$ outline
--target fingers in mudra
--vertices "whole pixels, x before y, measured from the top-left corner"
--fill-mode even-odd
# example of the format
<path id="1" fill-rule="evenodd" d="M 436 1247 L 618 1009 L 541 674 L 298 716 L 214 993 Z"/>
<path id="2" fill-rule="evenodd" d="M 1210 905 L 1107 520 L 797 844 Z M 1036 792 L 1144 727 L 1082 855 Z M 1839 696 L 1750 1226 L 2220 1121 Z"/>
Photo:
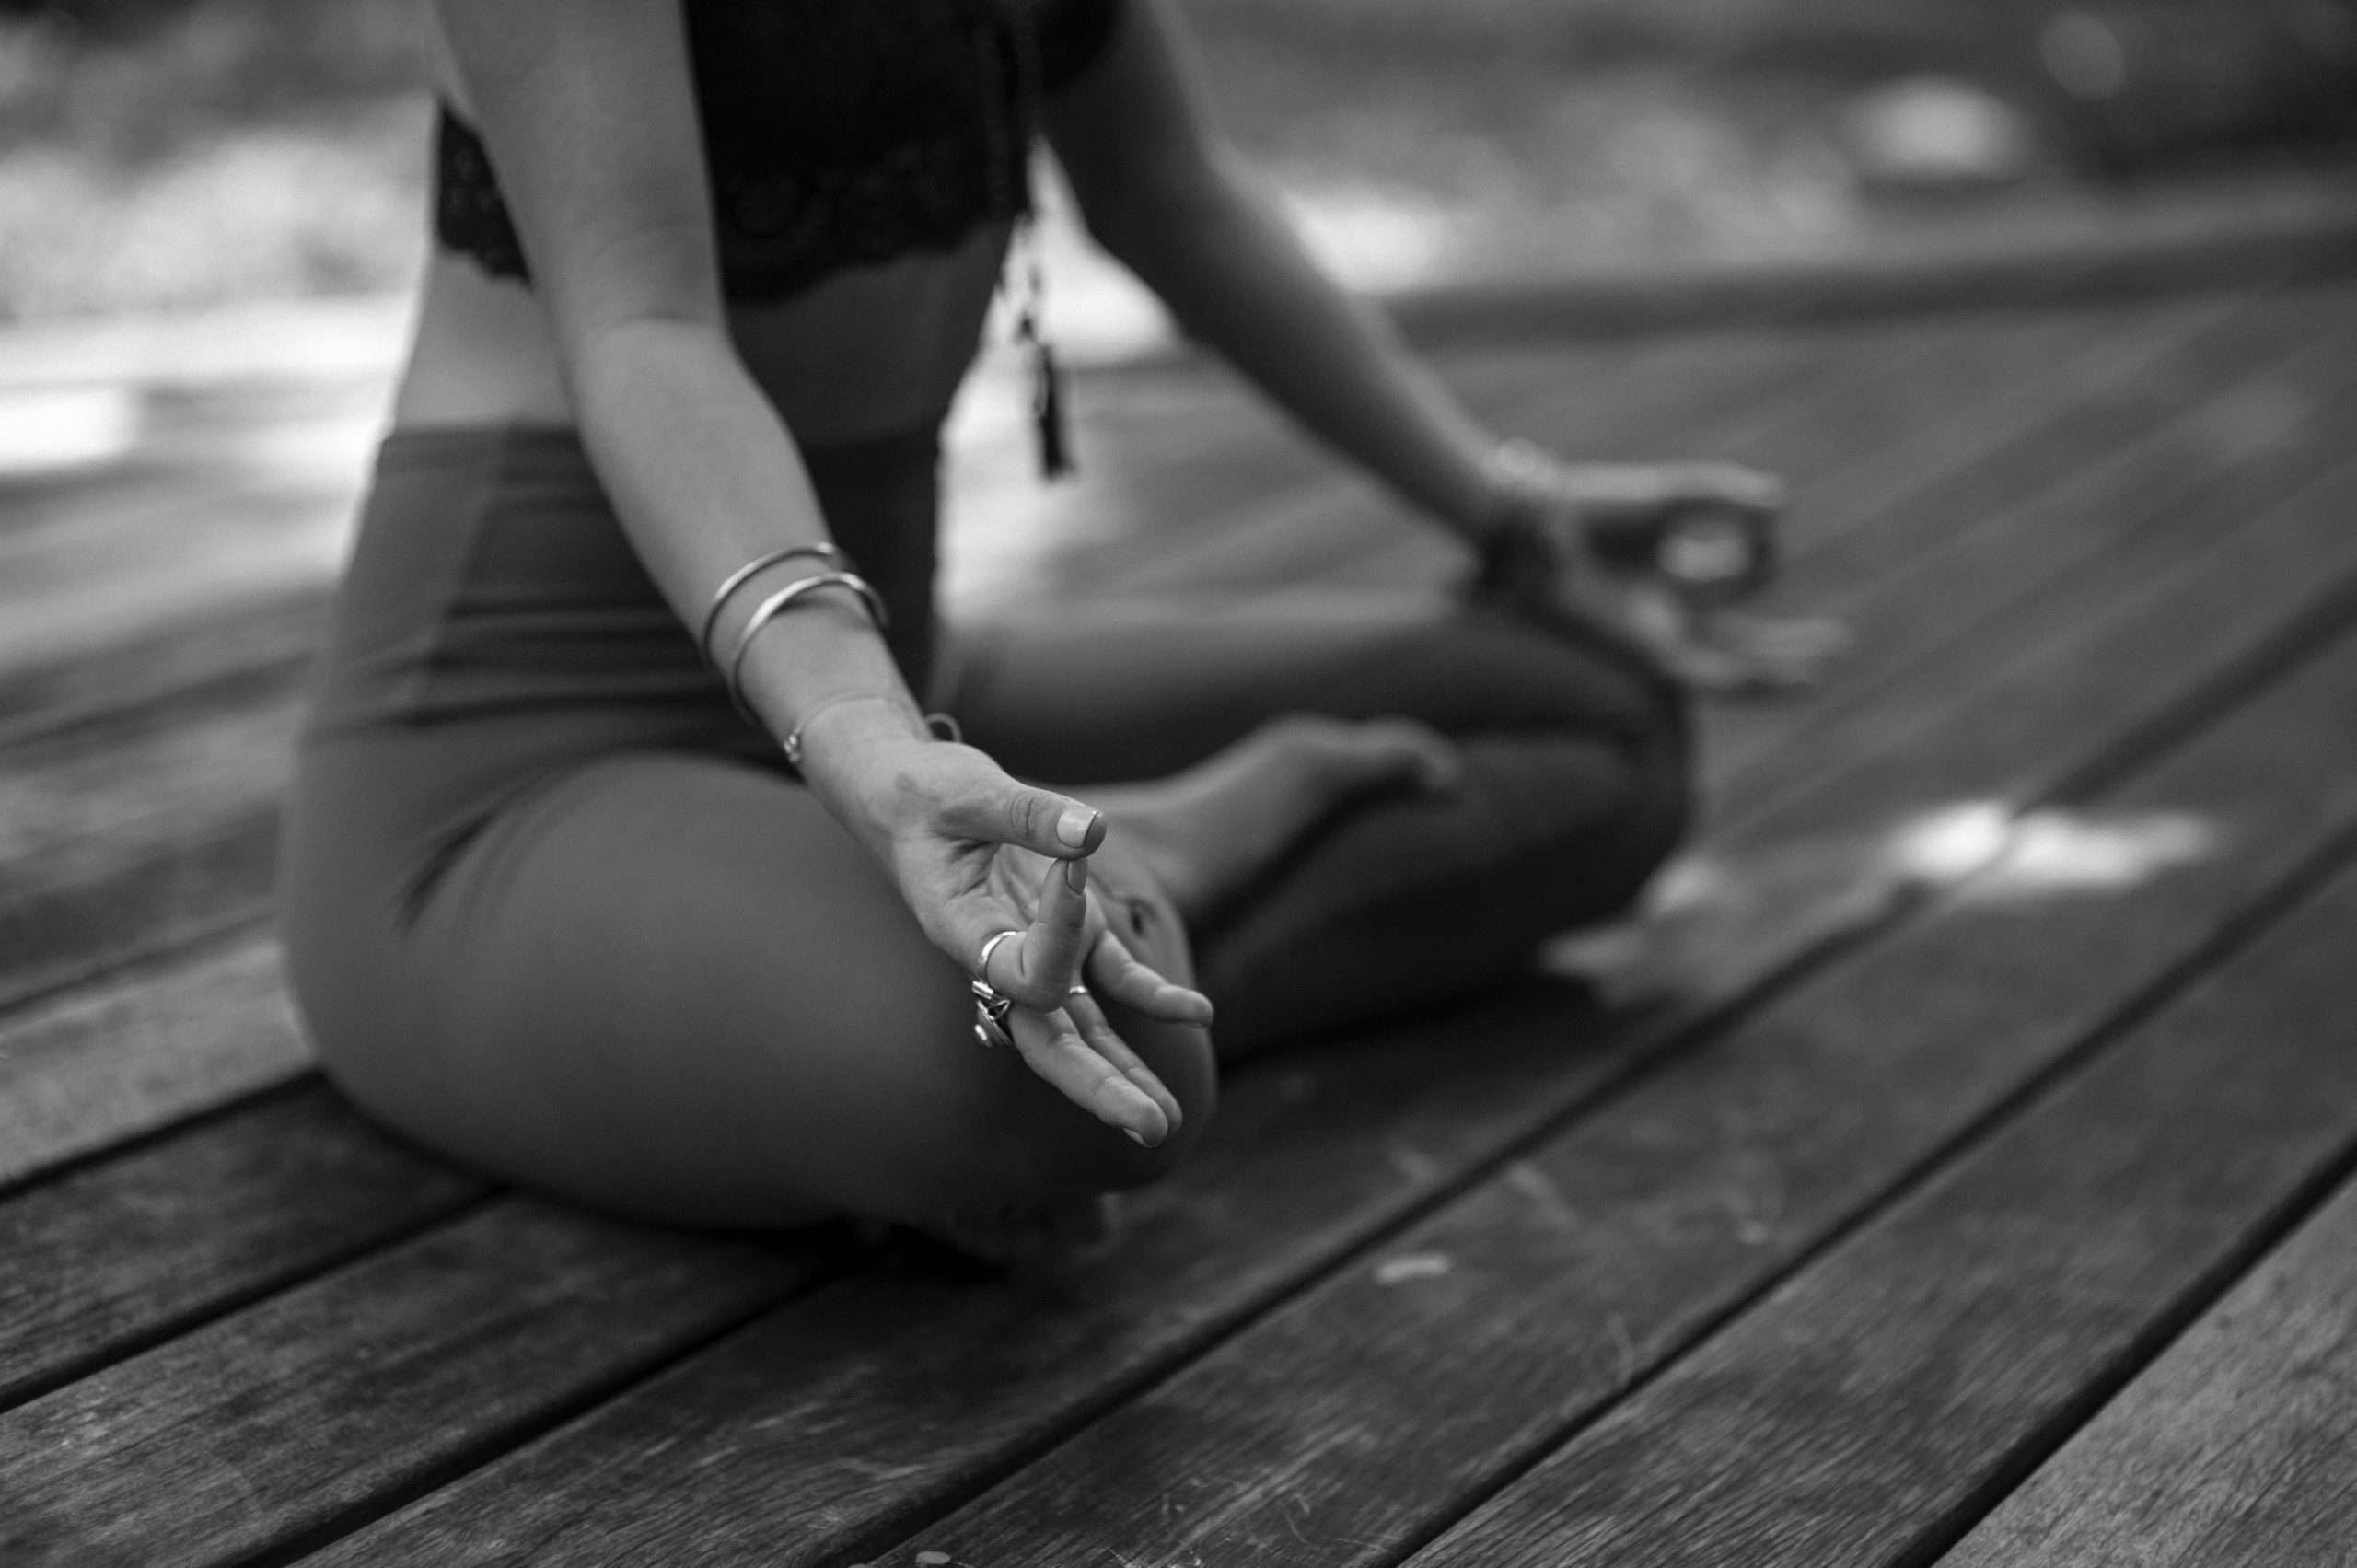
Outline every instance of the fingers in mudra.
<path id="1" fill-rule="evenodd" d="M 1009 1015 L 1008 1026 L 1014 1043 L 1031 1070 L 1074 1103 L 1146 1147 L 1157 1145 L 1176 1131 L 1181 1121 L 1177 1101 L 1146 1065 L 1114 1033 L 1098 1010 L 1080 1007 L 1081 998 L 1072 998 L 1074 1005 L 1045 1011 L 1017 1005 Z"/>
<path id="2" fill-rule="evenodd" d="M 1002 908 L 1026 923 L 1003 920 L 992 930 L 1016 933 L 994 946 L 981 978 L 1003 993 L 1038 1011 L 1059 1007 L 1072 986 L 1085 981 L 1113 1000 L 1157 1020 L 1207 1026 L 1212 1022 L 1212 1004 L 1202 993 L 1175 982 L 1136 958 L 1118 936 L 1101 902 L 1087 887 L 1086 860 L 1051 861 L 1035 873 L 1038 860 L 1010 850 L 1000 861 L 1006 882 Z M 1029 875 L 1039 875 L 1036 901 L 1030 895 Z"/>
<path id="3" fill-rule="evenodd" d="M 1852 643 L 1846 626 L 1828 619 L 1766 617 L 1723 610 L 1699 610 L 1665 592 L 1631 588 L 1621 603 L 1620 623 L 1644 644 L 1666 669 L 1698 691 L 1736 696 L 1799 690 L 1817 685 Z"/>
<path id="4" fill-rule="evenodd" d="M 1501 558 L 1503 580 L 1490 586 L 1526 614 L 1570 613 L 1613 624 L 1651 652 L 1665 669 L 1696 690 L 1723 694 L 1758 694 L 1814 686 L 1849 646 L 1849 635 L 1837 621 L 1736 614 L 1726 605 L 1762 586 L 1771 556 L 1720 562 L 1714 587 L 1701 578 L 1688 582 L 1665 569 L 1663 530 L 1682 514 L 1715 508 L 1752 528 L 1769 528 L 1786 500 L 1784 482 L 1775 476 L 1727 462 L 1569 465 L 1556 460 L 1524 481 L 1534 509 L 1523 545 Z"/>
<path id="5" fill-rule="evenodd" d="M 1086 860 L 1051 861 L 1027 924 L 1000 927 L 1013 935 L 984 942 L 987 951 L 980 977 L 1002 994 L 1039 1012 L 1057 1008 L 1078 978 L 1087 939 L 1090 912 L 1086 893 Z"/>

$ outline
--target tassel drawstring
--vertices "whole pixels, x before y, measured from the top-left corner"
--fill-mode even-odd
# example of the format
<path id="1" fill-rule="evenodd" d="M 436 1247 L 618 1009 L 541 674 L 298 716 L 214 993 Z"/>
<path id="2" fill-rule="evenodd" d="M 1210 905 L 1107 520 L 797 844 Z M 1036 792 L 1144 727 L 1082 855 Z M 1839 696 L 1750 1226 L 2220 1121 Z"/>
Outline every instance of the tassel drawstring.
<path id="1" fill-rule="evenodd" d="M 1045 273 L 1030 204 L 1020 193 L 1028 177 L 1028 162 L 1041 95 L 1041 70 L 1031 0 L 1004 0 L 1014 56 L 1013 92 L 1007 93 L 994 41 L 985 33 L 981 52 L 985 81 L 984 130 L 993 209 L 1015 227 L 1010 257 L 1016 275 L 1013 301 L 1016 341 L 1029 361 L 1032 381 L 1032 418 L 1041 475 L 1052 481 L 1074 471 L 1062 370 L 1046 328 Z M 1004 272 L 999 284 L 1002 296 L 1011 293 Z M 1018 180 L 1008 177 L 1010 163 L 1020 171 Z M 1002 108 L 1011 110 L 1012 127 L 1002 117 Z"/>

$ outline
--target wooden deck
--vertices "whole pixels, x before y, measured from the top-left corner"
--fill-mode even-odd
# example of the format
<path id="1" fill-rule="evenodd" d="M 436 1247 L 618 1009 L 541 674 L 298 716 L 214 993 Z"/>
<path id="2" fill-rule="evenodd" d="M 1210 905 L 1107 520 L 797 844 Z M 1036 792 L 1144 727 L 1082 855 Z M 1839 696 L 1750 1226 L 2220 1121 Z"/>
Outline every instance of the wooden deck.
<path id="1" fill-rule="evenodd" d="M 131 384 L 143 437 L 114 459 L 0 482 L 0 1558 L 29 1564 L 726 1563 L 1224 1568 L 1225 1564 L 2293 1565 L 2357 1558 L 2357 258 L 2226 290 L 2013 302 L 1871 319 L 1759 322 L 1613 341 L 1453 342 L 1441 363 L 1496 424 L 1597 455 L 1728 454 L 1782 469 L 1796 483 L 1785 601 L 1848 616 L 1863 651 L 1819 695 L 1707 715 L 1709 825 L 1677 877 L 1652 992 L 1611 1005 L 1550 974 L 1473 1008 L 1271 1058 L 1233 1074 L 1217 1126 L 1180 1179 L 1135 1202 L 1123 1249 L 1060 1281 L 993 1279 L 921 1248 L 640 1230 L 489 1187 L 375 1132 L 306 1068 L 268 936 L 270 840 L 296 694 L 381 372 L 346 366 Z M 1092 374 L 1082 388 L 1084 479 L 1043 496 L 1025 479 L 1011 413 L 980 411 L 961 455 L 950 598 L 981 608 L 1048 585 L 1074 595 L 1431 590 L 1454 566 L 1446 546 L 1271 425 L 1219 374 L 1184 364 Z"/>

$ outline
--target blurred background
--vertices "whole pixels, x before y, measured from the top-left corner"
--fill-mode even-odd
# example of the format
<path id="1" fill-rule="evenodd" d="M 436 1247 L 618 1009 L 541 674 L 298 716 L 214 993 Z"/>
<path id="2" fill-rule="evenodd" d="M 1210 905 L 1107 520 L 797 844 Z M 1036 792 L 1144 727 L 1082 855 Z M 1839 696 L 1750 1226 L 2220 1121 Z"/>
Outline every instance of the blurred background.
<path id="1" fill-rule="evenodd" d="M 2100 226 L 2158 203 L 2293 203 L 2349 192 L 2357 164 L 2357 0 L 1181 0 L 1199 26 L 1213 89 L 1231 131 L 1261 159 L 1320 247 L 1360 284 L 1387 288 L 1472 275 L 1745 263 L 1935 246 L 1995 226 L 2032 236 Z M 404 285 L 421 258 L 424 109 L 407 0 L 0 0 L 0 323 L 257 299 L 381 294 Z"/>

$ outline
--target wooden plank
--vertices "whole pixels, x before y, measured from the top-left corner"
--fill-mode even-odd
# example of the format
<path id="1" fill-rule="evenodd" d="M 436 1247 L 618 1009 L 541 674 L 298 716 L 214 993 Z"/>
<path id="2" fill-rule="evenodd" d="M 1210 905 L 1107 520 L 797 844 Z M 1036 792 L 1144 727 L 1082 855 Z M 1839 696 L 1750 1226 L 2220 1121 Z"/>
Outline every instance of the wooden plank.
<path id="1" fill-rule="evenodd" d="M 0 756 L 66 729 L 93 730 L 110 725 L 145 725 L 178 703 L 210 709 L 249 696 L 268 700 L 291 698 L 326 625 L 326 591 L 311 588 L 231 607 L 217 607 L 203 619 L 145 634 L 68 660 L 36 664 L 0 673 Z"/>
<path id="2" fill-rule="evenodd" d="M 1709 768 L 1722 797 L 1749 811 L 1808 786 L 1816 757 L 1855 752 L 1888 717 L 1878 689 L 1894 684 L 1932 691 L 1965 689 L 1991 647 L 2033 647 L 2078 623 L 2090 588 L 2164 577 L 2224 520 L 2257 516 L 2299 490 L 2340 459 L 2340 413 L 2357 383 L 2357 313 L 2343 306 L 2334 319 L 2279 319 L 2266 349 L 2218 368 L 2218 379 L 2203 393 L 2181 388 L 2167 401 L 2142 397 L 2052 421 L 2061 435 L 2081 438 L 2074 460 L 2031 464 L 2011 450 L 1988 470 L 1930 487 L 1906 505 L 1906 525 L 1873 530 L 1910 548 L 1911 560 L 1835 555 L 1799 562 L 1794 583 L 1848 621 L 1861 647 L 1806 704 L 1733 705 L 1708 731 Z M 2203 437 L 2228 407 L 2261 400 L 2280 415 L 2284 442 L 2230 453 Z"/>
<path id="3" fill-rule="evenodd" d="M 1491 1013 L 1296 1056 L 1237 1078 L 1191 1174 L 1148 1205 L 1132 1248 L 1068 1294 L 851 1283 L 800 1305 L 573 1428 L 427 1500 L 328 1556 L 335 1563 L 407 1557 L 482 1562 L 476 1541 L 524 1542 L 535 1562 L 664 1554 L 728 1518 L 773 1562 L 813 1562 L 868 1547 L 960 1498 L 1169 1370 L 1578 1109 L 1640 1056 L 1812 946 L 1794 912 L 1779 908 L 1738 971 L 1678 1011 L 1599 1030 L 1589 1049 L 1563 1053 L 1585 1020 L 1532 997 L 1537 1017 Z M 2300 691 L 2297 714 L 2201 753 L 2234 774 L 2227 811 L 2258 781 L 2270 793 L 2246 849 L 2152 884 L 2148 916 L 2130 922 L 2098 900 L 2071 912 L 2088 931 L 2079 978 L 2182 960 L 2214 925 L 2221 906 L 2254 897 L 2357 810 L 2341 767 L 2283 763 L 2357 738 L 2319 736 L 2319 714 L 2344 712 L 2353 693 L 2346 683 Z M 1969 791 L 2000 778 L 2026 794 L 2102 749 L 2105 708 L 2132 684 L 2184 691 L 2212 656 L 2235 656 L 2262 631 L 2169 603 L 2148 608 L 2179 634 L 2173 680 L 2104 657 L 2101 639 L 2075 647 L 2111 687 L 2060 706 L 2026 702 L 2051 682 L 2049 670 L 2015 670 L 2002 699 L 2043 717 L 2008 728 L 2003 754 L 1983 736 L 1948 736 Z M 1307 1487 L 1309 1466 L 1288 1442 L 1232 1453 L 1203 1432 L 1152 1398 L 1090 1432 L 1086 1447 L 1143 1464 L 1158 1441 L 1187 1449 L 1182 1468 L 1127 1473 L 1220 1473 L 1248 1493 L 1273 1474 Z M 1649 1189 L 1741 1150 L 1716 1119 L 1713 1074 L 1793 1033 L 1771 1024 L 1708 1056 L 1689 1144 L 1636 1164 Z M 1305 1342 L 1299 1367 L 1318 1367 L 1259 1413 L 1309 1422 L 1371 1390 L 1367 1365 L 1339 1365 Z M 1116 1534 L 1077 1535 L 1081 1550 L 1167 1558 L 1178 1527 L 1148 1498 Z M 1331 1493 L 1364 1499 L 1365 1427 L 1341 1421 L 1337 1446 L 1318 1455 Z M 1818 807 L 1828 823 L 1880 815 L 1877 797 L 1835 768 Z M 2068 1048 L 2039 1029 L 2045 999 L 2014 986 L 1987 999 L 2014 1008 L 2030 1052 Z M 1679 1235 L 1724 1237 L 1727 1184 L 1681 1191 L 1701 1211 Z M 1830 1093 L 1885 1046 L 1852 1024 L 1849 1052 L 1814 1064 Z M 2038 953 L 2049 944 L 1980 906 L 1947 918 L 1985 920 Z M 1898 1108 L 1933 1121 L 1961 1115 L 1943 1092 Z M 2231 570 L 2201 575 L 2235 606 L 2249 582 Z M 2316 500 L 2322 517 L 2338 519 L 2357 482 L 2344 470 L 2342 489 Z M 958 1547 L 963 1561 L 1060 1561 L 1054 1552 L 975 1553 Z M 1622 1278 L 1603 1252 L 1565 1280 Z M 1071 1516 L 1140 1501 L 1117 1484 Z M 1264 1539 L 1288 1539 L 1295 1505 L 1281 1503 Z M 1451 1397 L 1484 1408 L 1498 1392 L 1495 1379 Z M 1820 1175 L 1875 1187 L 1842 1159 Z M 1052 1463 L 1024 1471 L 1061 1500 Z M 1589 1127 L 1615 1136 L 1628 1126 L 1624 1108 Z M 1025 1509 L 1012 1502 L 992 1517 L 1018 1530 Z M 1955 1054 L 1944 1035 L 1920 1044 L 1934 1061 Z M 1988 1066 L 1999 1094 L 2024 1069 Z M 1862 1138 L 1885 1125 L 1864 1116 L 1842 1124 Z M 2337 565 L 2357 570 L 2357 544 L 2344 544 Z M 1347 1528 L 1318 1535 L 1341 1556 Z M 1623 1167 L 1598 1160 L 1596 1181 Z M 1434 1354 L 1421 1338 L 1401 1353 Z M 1450 1423 L 1480 1419 L 1449 1405 Z"/>
<path id="4" fill-rule="evenodd" d="M 295 590 L 324 588 L 341 562 L 351 518 L 351 489 L 204 486 L 158 502 L 134 520 L 146 525 L 139 540 L 119 540 L 112 553 L 72 563 L 79 574 L 70 582 L 57 582 L 66 563 L 36 572 L 18 563 L 0 597 L 0 670 L 14 670 L 87 658 L 154 629 L 180 627 L 219 616 L 226 609 L 275 600 Z"/>
<path id="5" fill-rule="evenodd" d="M 275 941 L 259 936 L 156 968 L 123 974 L 12 1016 L 0 1024 L 0 1192 L 54 1166 L 82 1157 L 284 1081 L 308 1068 L 311 1061 L 283 989 Z"/>
<path id="6" fill-rule="evenodd" d="M 1942 1568 L 2346 1568 L 2357 1538 L 2357 1186 L 2348 1185 L 1945 1558 Z"/>
<path id="7" fill-rule="evenodd" d="M 2231 212 L 2174 192 L 2139 210 L 2112 207 L 2060 228 L 2044 214 L 2026 232 L 2003 221 L 1983 233 L 1942 232 L 1936 242 L 1866 258 L 1800 260 L 1779 265 L 1701 266 L 1531 287 L 1528 280 L 1457 283 L 1394 296 L 1387 303 L 1411 332 L 1429 335 L 1643 333 L 1703 322 L 1763 319 L 1820 323 L 1872 315 L 2029 304 L 2057 306 L 2204 286 L 2231 286 L 2285 273 L 2347 273 L 2357 240 L 2345 198 L 2298 193 L 2280 210 L 2254 215 L 2238 191 Z"/>
<path id="8" fill-rule="evenodd" d="M 244 1136 L 230 1139 L 181 1135 L 75 1172 L 0 1203 L 0 1253 L 9 1263 L 0 1280 L 0 1408 L 5 1408 L 189 1326 L 443 1218 L 487 1194 L 486 1184 L 395 1144 L 317 1083 L 253 1109 Z"/>
<path id="9" fill-rule="evenodd" d="M 935 1551 L 970 1562 L 1067 1561 L 1108 1551 L 1149 1561 L 1392 1562 L 1551 1446 L 1559 1435 L 1793 1266 L 1990 1113 L 2098 1036 L 2131 995 L 2171 987 L 2202 964 L 2220 927 L 2271 898 L 2325 842 L 2357 832 L 2357 736 L 2318 737 L 2316 726 L 2357 700 L 2357 644 L 2210 734 L 2082 827 L 2171 811 L 2233 834 L 2235 850 L 2126 889 L 2014 901 L 2002 865 L 1898 935 L 1760 1010 L 1702 1054 L 1686 1058 L 1309 1292 L 888 1556 Z M 1502 1527 L 1460 1561 L 1662 1562 Z M 1759 1561 L 1719 1535 L 1698 1562 Z M 1666 1461 L 1655 1506 L 1670 1514 L 1678 1467 Z M 1648 1427 L 1648 1440 L 1678 1448 L 1674 1432 Z M 2275 768 L 2335 770 L 2287 781 Z"/>
<path id="10" fill-rule="evenodd" d="M 266 694 L 258 705 L 238 703 L 198 718 L 167 711 L 140 727 L 86 737 L 71 733 L 18 749 L 0 776 L 0 865 L 6 868 L 6 892 L 0 896 L 0 1007 L 157 949 L 254 923 L 268 910 L 273 873 L 279 796 L 290 770 L 296 714 L 282 695 Z"/>
<path id="11" fill-rule="evenodd" d="M 287 1547 L 357 1510 L 413 1492 L 579 1410 L 803 1288 L 828 1266 L 826 1254 L 621 1225 L 527 1200 L 502 1200 L 462 1219 L 0 1415 L 0 1558 L 14 1568 L 148 1561 L 200 1567 Z"/>
<path id="12" fill-rule="evenodd" d="M 1515 1558 L 1654 1565 L 1741 1561 L 1759 1567 L 1917 1562 L 1947 1543 L 1985 1494 L 2065 1433 L 2328 1183 L 2344 1177 L 2357 1150 L 2357 1060 L 2338 1023 L 2357 1005 L 2357 875 L 2340 871 L 2321 895 L 1909 1198 L 1834 1250 L 1411 1561 L 1422 1568 Z M 2346 1495 L 2346 1471 L 2327 1485 Z"/>

